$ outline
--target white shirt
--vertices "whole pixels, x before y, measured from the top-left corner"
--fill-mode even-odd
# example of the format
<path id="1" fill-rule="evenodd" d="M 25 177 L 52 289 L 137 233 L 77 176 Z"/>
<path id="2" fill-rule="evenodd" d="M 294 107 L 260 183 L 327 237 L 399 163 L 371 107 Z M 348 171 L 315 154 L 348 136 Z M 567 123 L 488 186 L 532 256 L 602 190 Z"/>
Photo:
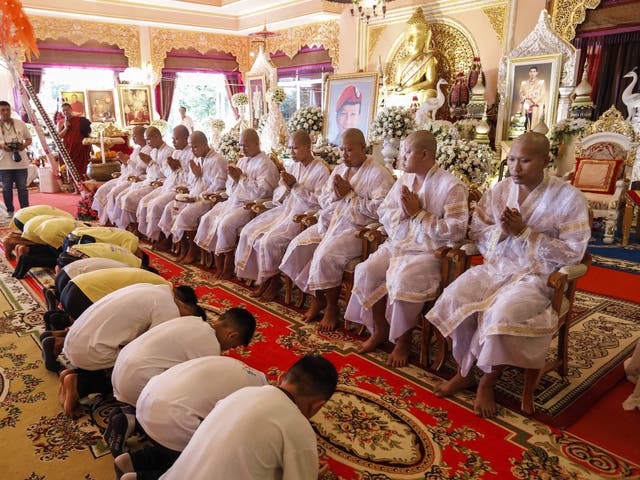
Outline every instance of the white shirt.
<path id="1" fill-rule="evenodd" d="M 275 386 L 245 387 L 233 393 L 219 402 L 198 428 L 189 443 L 173 466 L 162 476 L 160 480 L 277 480 L 316 480 L 318 473 L 318 460 L 316 436 L 309 422 L 286 394 Z"/>
<path id="2" fill-rule="evenodd" d="M 220 354 L 220 346 L 213 328 L 200 317 L 192 316 L 185 316 L 168 321 L 144 333 L 122 349 L 115 363 L 112 375 L 112 381 L 115 397 L 120 401 L 131 405 L 135 405 L 142 390 L 151 378 L 180 363 L 196 358 Z"/>
<path id="3" fill-rule="evenodd" d="M 12 118 L 12 123 L 5 123 L 0 120 L 0 143 L 4 145 L 13 142 L 23 143 L 24 140 L 32 138 L 28 128 L 22 120 Z M 19 152 L 21 158 L 21 162 L 16 162 L 13 158 L 13 152 L 8 152 L 0 148 L 0 170 L 26 169 L 30 163 L 25 149 Z"/>
<path id="4" fill-rule="evenodd" d="M 155 441 L 167 448 L 177 451 L 183 450 L 202 421 L 211 411 L 217 402 L 243 387 L 268 385 L 268 381 L 263 373 L 251 368 L 239 360 L 230 357 L 218 356 L 208 356 L 187 361 L 175 366 L 152 378 L 143 389 L 136 404 L 136 417 L 146 433 Z"/>
<path id="5" fill-rule="evenodd" d="M 71 280 L 77 276 L 86 273 L 104 269 L 129 267 L 125 264 L 116 260 L 105 258 L 86 258 L 75 261 L 65 266 L 63 270 Z"/>
<path id="6" fill-rule="evenodd" d="M 194 126 L 193 119 L 188 115 L 184 115 L 186 116 L 182 118 L 181 123 L 183 125 L 188 129 L 191 134 L 193 131 Z"/>
<path id="7" fill-rule="evenodd" d="M 174 299 L 172 287 L 167 285 L 136 284 L 121 289 L 107 295 L 90 306 L 71 326 L 65 339 L 63 352 L 74 366 L 88 370 L 98 370 L 112 367 L 121 348 L 149 329 L 161 323 L 179 316 L 179 311 Z"/>

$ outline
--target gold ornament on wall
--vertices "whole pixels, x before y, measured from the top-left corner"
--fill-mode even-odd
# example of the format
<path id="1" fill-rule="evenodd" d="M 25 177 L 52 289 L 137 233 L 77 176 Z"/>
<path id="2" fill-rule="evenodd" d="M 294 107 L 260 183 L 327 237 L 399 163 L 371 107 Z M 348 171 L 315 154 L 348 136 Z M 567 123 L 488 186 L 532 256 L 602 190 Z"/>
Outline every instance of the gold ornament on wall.
<path id="1" fill-rule="evenodd" d="M 601 2 L 601 0 L 552 0 L 550 9 L 552 20 L 552 24 L 555 31 L 565 40 L 570 41 L 575 37 L 576 27 L 584 21 L 587 9 L 595 9 Z"/>
<path id="2" fill-rule="evenodd" d="M 368 27 L 367 32 L 368 30 L 368 36 L 367 51 L 370 60 L 372 54 L 384 31 L 387 25 L 376 25 L 374 26 Z"/>
<path id="3" fill-rule="evenodd" d="M 338 21 L 332 20 L 327 22 L 319 22 L 300 26 L 278 31 L 280 35 L 276 37 L 268 38 L 266 44 L 266 48 L 267 52 L 274 53 L 280 51 L 286 54 L 289 58 L 293 58 L 303 47 L 323 47 L 327 50 L 332 62 L 332 66 L 337 69 L 339 61 L 339 35 L 340 29 Z"/>
<path id="4" fill-rule="evenodd" d="M 67 19 L 35 16 L 30 16 L 30 20 L 34 28 L 38 40 L 65 38 L 78 46 L 92 40 L 111 45 L 116 45 L 124 51 L 124 55 L 128 58 L 129 67 L 140 67 L 141 61 L 139 28 L 136 26 Z"/>
<path id="5" fill-rule="evenodd" d="M 159 29 L 150 29 L 151 50 L 151 64 L 154 71 L 160 76 L 168 52 L 174 49 L 187 49 L 192 48 L 202 54 L 215 50 L 233 55 L 238 63 L 241 73 L 250 70 L 250 62 L 249 49 L 250 41 L 249 37 L 220 34 L 196 32 L 190 32 L 181 30 Z"/>
<path id="6" fill-rule="evenodd" d="M 496 34 L 501 44 L 502 44 L 504 37 L 504 28 L 506 16 L 507 6 L 505 5 L 500 5 L 496 6 L 488 7 L 482 9 L 483 13 L 487 16 L 492 28 Z"/>

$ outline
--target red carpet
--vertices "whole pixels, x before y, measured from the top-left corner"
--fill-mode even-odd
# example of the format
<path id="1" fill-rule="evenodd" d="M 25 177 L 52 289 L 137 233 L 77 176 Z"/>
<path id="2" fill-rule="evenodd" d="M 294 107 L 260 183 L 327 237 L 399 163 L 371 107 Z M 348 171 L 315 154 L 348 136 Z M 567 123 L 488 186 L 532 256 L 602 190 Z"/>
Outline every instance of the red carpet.
<path id="1" fill-rule="evenodd" d="M 638 303 L 640 300 L 640 275 L 625 272 L 613 269 L 595 266 L 591 266 L 585 276 L 578 281 L 578 289 L 610 296 Z"/>

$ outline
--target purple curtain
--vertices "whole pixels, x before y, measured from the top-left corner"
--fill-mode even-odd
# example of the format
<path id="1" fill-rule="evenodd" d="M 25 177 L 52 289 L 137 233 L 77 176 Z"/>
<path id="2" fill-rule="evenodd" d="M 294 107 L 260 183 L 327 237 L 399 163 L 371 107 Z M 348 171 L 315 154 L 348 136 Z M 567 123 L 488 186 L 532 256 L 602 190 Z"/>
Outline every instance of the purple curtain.
<path id="1" fill-rule="evenodd" d="M 36 94 L 40 92 L 41 81 L 43 70 L 42 68 L 26 67 L 24 73 L 27 78 L 30 82 Z"/>
<path id="2" fill-rule="evenodd" d="M 237 109 L 232 103 L 232 96 L 237 93 L 243 92 L 244 89 L 239 72 L 235 72 L 231 73 L 225 73 L 226 83 L 226 89 L 229 101 L 231 105 L 232 110 L 236 119 L 240 117 Z"/>
<path id="3" fill-rule="evenodd" d="M 159 107 L 161 117 L 165 120 L 168 120 L 170 113 L 175 89 L 176 77 L 177 76 L 176 72 L 171 72 L 163 70 L 162 73 L 162 77 L 160 83 L 160 89 L 161 103 Z"/>

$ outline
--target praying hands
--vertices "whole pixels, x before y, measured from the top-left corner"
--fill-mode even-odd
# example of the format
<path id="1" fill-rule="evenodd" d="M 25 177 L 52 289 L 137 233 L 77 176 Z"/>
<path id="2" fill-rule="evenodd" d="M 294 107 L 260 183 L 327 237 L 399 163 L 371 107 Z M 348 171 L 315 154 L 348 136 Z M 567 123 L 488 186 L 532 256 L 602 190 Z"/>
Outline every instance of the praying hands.
<path id="1" fill-rule="evenodd" d="M 348 194 L 352 189 L 352 187 L 348 180 L 344 179 L 341 175 L 336 175 L 333 182 L 333 186 L 335 193 L 338 198 L 342 198 Z"/>
<path id="2" fill-rule="evenodd" d="M 241 169 L 233 165 L 229 165 L 228 168 L 228 174 L 234 181 L 238 182 L 240 178 L 243 173 Z"/>
<path id="3" fill-rule="evenodd" d="M 417 195 L 413 192 L 412 192 L 406 185 L 402 187 L 401 198 L 402 209 L 407 216 L 412 217 L 416 215 L 421 209 L 420 201 Z"/>
<path id="4" fill-rule="evenodd" d="M 512 209 L 506 206 L 501 215 L 500 220 L 502 229 L 505 234 L 512 236 L 518 236 L 525 230 L 526 226 L 519 211 L 516 209 Z"/>

